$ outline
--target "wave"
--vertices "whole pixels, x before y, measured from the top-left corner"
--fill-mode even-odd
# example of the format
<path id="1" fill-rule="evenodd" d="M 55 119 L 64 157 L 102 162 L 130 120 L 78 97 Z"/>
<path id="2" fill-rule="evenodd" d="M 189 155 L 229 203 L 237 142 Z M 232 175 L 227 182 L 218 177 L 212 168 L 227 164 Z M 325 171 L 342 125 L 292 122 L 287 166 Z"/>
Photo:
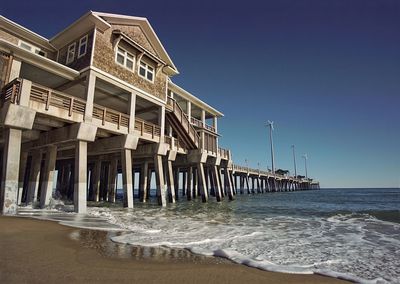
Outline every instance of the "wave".
<path id="1" fill-rule="evenodd" d="M 258 216 L 237 214 L 225 210 L 211 212 L 192 210 L 183 211 L 154 208 L 144 208 L 129 210 L 118 208 L 93 208 L 88 208 L 89 215 L 83 217 L 72 213 L 53 210 L 44 211 L 42 210 L 26 209 L 19 215 L 57 221 L 64 225 L 88 229 L 125 231 L 120 235 L 112 237 L 111 241 L 145 247 L 164 247 L 186 249 L 196 254 L 226 258 L 237 263 L 269 271 L 302 274 L 319 274 L 361 283 L 400 283 L 400 224 L 380 220 L 368 213 L 343 213 L 325 217 L 283 216 L 274 216 L 262 215 Z"/>
<path id="2" fill-rule="evenodd" d="M 265 270 L 288 273 L 320 274 L 362 283 L 380 283 L 399 282 L 400 273 L 399 269 L 400 265 L 400 227 L 396 224 L 379 220 L 369 214 L 340 214 L 325 218 L 305 218 L 284 216 L 266 217 L 258 220 L 244 217 L 230 220 L 229 222 L 210 222 L 206 219 L 171 214 L 158 210 L 140 210 L 130 213 L 122 213 L 105 209 L 100 210 L 94 209 L 89 212 L 97 216 L 110 216 L 109 221 L 123 228 L 129 228 L 129 232 L 112 238 L 113 242 L 149 247 L 165 247 L 186 249 L 197 254 L 222 257 L 229 259 L 234 262 Z"/>

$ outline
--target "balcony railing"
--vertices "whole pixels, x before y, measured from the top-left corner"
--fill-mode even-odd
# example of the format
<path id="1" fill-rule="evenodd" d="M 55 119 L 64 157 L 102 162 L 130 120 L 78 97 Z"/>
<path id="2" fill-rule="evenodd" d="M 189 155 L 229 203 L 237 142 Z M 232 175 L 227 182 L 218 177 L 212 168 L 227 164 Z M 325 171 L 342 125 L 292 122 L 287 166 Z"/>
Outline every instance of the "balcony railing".
<path id="1" fill-rule="evenodd" d="M 189 135 L 192 140 L 195 144 L 197 146 L 199 145 L 199 141 L 200 139 L 198 134 L 189 121 L 187 116 L 176 101 L 172 98 L 171 97 L 167 97 L 167 107 L 172 110 L 172 111 L 182 126 Z"/>
<path id="2" fill-rule="evenodd" d="M 215 133 L 216 131 L 215 132 L 215 127 L 212 126 L 202 122 L 202 121 L 197 119 L 193 117 L 191 117 L 191 124 L 197 127 L 201 128 L 205 128 L 205 129 Z"/>
<path id="3" fill-rule="evenodd" d="M 86 101 L 54 90 L 48 88 L 34 83 L 32 83 L 30 95 L 30 100 L 45 104 L 45 111 L 49 110 L 49 107 L 52 106 L 62 109 L 67 110 L 70 117 L 73 112 L 84 115 L 86 105 Z"/>
<path id="4" fill-rule="evenodd" d="M 21 85 L 21 79 L 17 78 L 12 81 L 3 87 L 5 88 L 2 89 L 1 106 L 2 106 L 8 101 L 9 101 L 14 104 L 19 104 L 20 99 Z"/>
<path id="5" fill-rule="evenodd" d="M 230 159 L 229 154 L 229 150 L 221 148 L 218 148 L 218 153 L 220 157 L 221 155 L 222 160 L 223 159 L 229 160 Z"/>
<path id="6" fill-rule="evenodd" d="M 67 111 L 67 116 L 70 117 L 74 114 L 81 115 L 83 121 L 86 109 L 86 101 L 82 99 L 49 88 L 35 83 L 32 83 L 29 97 L 30 101 L 38 103 L 44 106 L 44 111 L 49 111 L 51 107 Z M 122 127 L 129 128 L 130 115 L 95 104 L 93 106 L 93 118 L 101 120 L 103 127 L 107 123 L 116 126 L 118 130 Z M 8 101 L 15 104 L 19 104 L 21 95 L 22 81 L 21 79 L 15 79 L 3 88 L 1 98 L 1 103 L 3 104 Z M 139 118 L 135 118 L 135 130 L 139 131 L 141 136 L 149 136 L 153 139 L 159 138 L 161 135 L 161 130 L 160 126 L 154 124 L 146 121 Z"/>

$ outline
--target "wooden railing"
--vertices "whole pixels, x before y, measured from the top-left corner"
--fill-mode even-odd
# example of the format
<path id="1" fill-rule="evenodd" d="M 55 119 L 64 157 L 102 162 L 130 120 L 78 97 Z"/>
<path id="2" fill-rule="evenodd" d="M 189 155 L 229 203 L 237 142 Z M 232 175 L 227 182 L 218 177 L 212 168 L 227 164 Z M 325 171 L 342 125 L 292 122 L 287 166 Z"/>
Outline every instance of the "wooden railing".
<path id="1" fill-rule="evenodd" d="M 189 135 L 192 140 L 195 144 L 197 146 L 199 145 L 199 141 L 200 139 L 198 134 L 189 121 L 187 116 L 176 101 L 172 98 L 171 97 L 167 97 L 167 105 L 172 111 L 179 121 L 182 126 Z"/>
<path id="2" fill-rule="evenodd" d="M 204 140 L 205 138 L 204 145 L 204 149 L 212 153 L 217 154 L 218 149 L 217 148 L 217 137 L 208 133 L 204 133 Z"/>
<path id="3" fill-rule="evenodd" d="M 261 175 L 279 178 L 284 179 L 295 179 L 297 178 L 287 175 L 283 175 L 275 173 L 275 175 L 271 170 L 265 171 L 258 169 L 251 168 L 234 164 L 232 167 L 233 170 L 241 172 L 254 173 L 252 174 L 257 173 Z"/>
<path id="4" fill-rule="evenodd" d="M 129 125 L 129 115 L 121 113 L 111 109 L 98 105 L 94 105 L 93 108 L 93 117 L 102 120 L 102 125 L 105 125 L 105 122 L 109 122 L 117 125 L 117 128 L 120 129 L 120 126 L 127 127 L 128 129 Z"/>
<path id="5" fill-rule="evenodd" d="M 86 107 L 86 101 L 82 99 L 60 92 L 32 82 L 30 93 L 30 101 L 43 104 L 46 111 L 48 111 L 50 107 L 54 107 L 68 111 L 68 116 L 72 116 L 73 113 L 80 114 L 84 116 Z M 101 120 L 103 126 L 107 122 L 116 125 L 119 130 L 121 126 L 128 128 L 129 126 L 129 115 L 98 105 L 94 104 L 93 109 L 93 118 Z M 19 104 L 22 81 L 21 79 L 15 79 L 3 88 L 1 94 L 1 103 L 3 104 L 8 101 L 15 104 Z M 161 128 L 157 125 L 138 118 L 135 118 L 135 130 L 139 131 L 142 137 L 145 134 L 150 135 L 153 140 L 161 136 Z"/>
<path id="6" fill-rule="evenodd" d="M 30 95 L 30 100 L 33 101 L 45 104 L 45 110 L 49 110 L 49 107 L 52 106 L 62 109 L 67 110 L 69 116 L 72 116 L 72 113 L 76 113 L 84 115 L 86 105 L 86 101 L 48 88 L 35 83 L 32 83 Z"/>
<path id="7" fill-rule="evenodd" d="M 212 126 L 202 122 L 202 121 L 193 117 L 191 117 L 191 124 L 197 127 L 201 128 L 205 128 L 205 129 L 215 133 L 216 131 L 215 132 L 215 127 Z"/>
<path id="8" fill-rule="evenodd" d="M 223 159 L 227 159 L 231 158 L 229 156 L 229 150 L 222 148 L 219 147 L 218 150 L 219 157 L 220 155 Z"/>
<path id="9" fill-rule="evenodd" d="M 20 99 L 21 85 L 21 79 L 17 78 L 5 85 L 1 93 L 1 106 L 2 106 L 8 101 L 9 101 L 14 104 L 19 104 Z"/>
<path id="10" fill-rule="evenodd" d="M 136 118 L 135 121 L 135 130 L 139 131 L 141 136 L 142 136 L 145 134 L 151 135 L 152 139 L 153 139 L 156 137 L 160 137 L 161 135 L 161 129 L 159 126 L 146 121 L 139 118 Z"/>

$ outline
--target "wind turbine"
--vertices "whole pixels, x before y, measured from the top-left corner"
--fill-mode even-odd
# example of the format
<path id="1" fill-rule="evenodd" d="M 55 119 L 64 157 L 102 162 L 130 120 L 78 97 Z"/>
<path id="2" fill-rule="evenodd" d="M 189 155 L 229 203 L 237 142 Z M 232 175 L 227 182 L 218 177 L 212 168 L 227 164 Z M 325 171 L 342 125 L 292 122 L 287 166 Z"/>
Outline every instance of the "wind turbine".
<path id="1" fill-rule="evenodd" d="M 305 154 L 301 157 L 303 157 L 305 162 L 305 167 L 306 179 L 308 180 L 307 165 L 308 156 L 309 155 Z"/>
<path id="2" fill-rule="evenodd" d="M 295 149 L 295 145 L 291 145 L 293 155 L 294 165 L 294 177 L 297 178 L 297 168 L 296 164 Z"/>
<path id="3" fill-rule="evenodd" d="M 272 172 L 275 176 L 275 170 L 274 153 L 273 139 L 273 135 L 272 133 L 274 129 L 273 125 L 274 123 L 274 122 L 269 120 L 266 122 L 266 126 L 269 127 L 270 139 L 271 156 L 272 164 Z"/>

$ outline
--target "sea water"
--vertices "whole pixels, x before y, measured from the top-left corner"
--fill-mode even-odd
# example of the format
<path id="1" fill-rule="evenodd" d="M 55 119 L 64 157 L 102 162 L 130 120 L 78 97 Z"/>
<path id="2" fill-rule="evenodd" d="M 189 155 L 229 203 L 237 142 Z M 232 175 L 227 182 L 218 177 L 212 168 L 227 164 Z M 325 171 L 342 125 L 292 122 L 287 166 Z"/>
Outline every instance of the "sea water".
<path id="1" fill-rule="evenodd" d="M 164 208 L 157 206 L 154 201 L 146 204 L 135 203 L 135 209 L 124 209 L 120 207 L 88 207 L 88 213 L 91 218 L 99 218 L 106 221 L 112 229 L 119 228 L 126 232 L 112 238 L 113 242 L 143 246 L 160 246 L 187 249 L 197 254 L 224 257 L 238 263 L 270 271 L 311 274 L 315 273 L 337 277 L 363 283 L 400 283 L 400 189 L 325 189 L 313 191 L 284 192 L 249 195 L 236 195 L 236 200 L 231 202 L 225 200 L 217 204 L 214 200 L 204 204 L 199 200 L 189 201 L 181 200 Z"/>

